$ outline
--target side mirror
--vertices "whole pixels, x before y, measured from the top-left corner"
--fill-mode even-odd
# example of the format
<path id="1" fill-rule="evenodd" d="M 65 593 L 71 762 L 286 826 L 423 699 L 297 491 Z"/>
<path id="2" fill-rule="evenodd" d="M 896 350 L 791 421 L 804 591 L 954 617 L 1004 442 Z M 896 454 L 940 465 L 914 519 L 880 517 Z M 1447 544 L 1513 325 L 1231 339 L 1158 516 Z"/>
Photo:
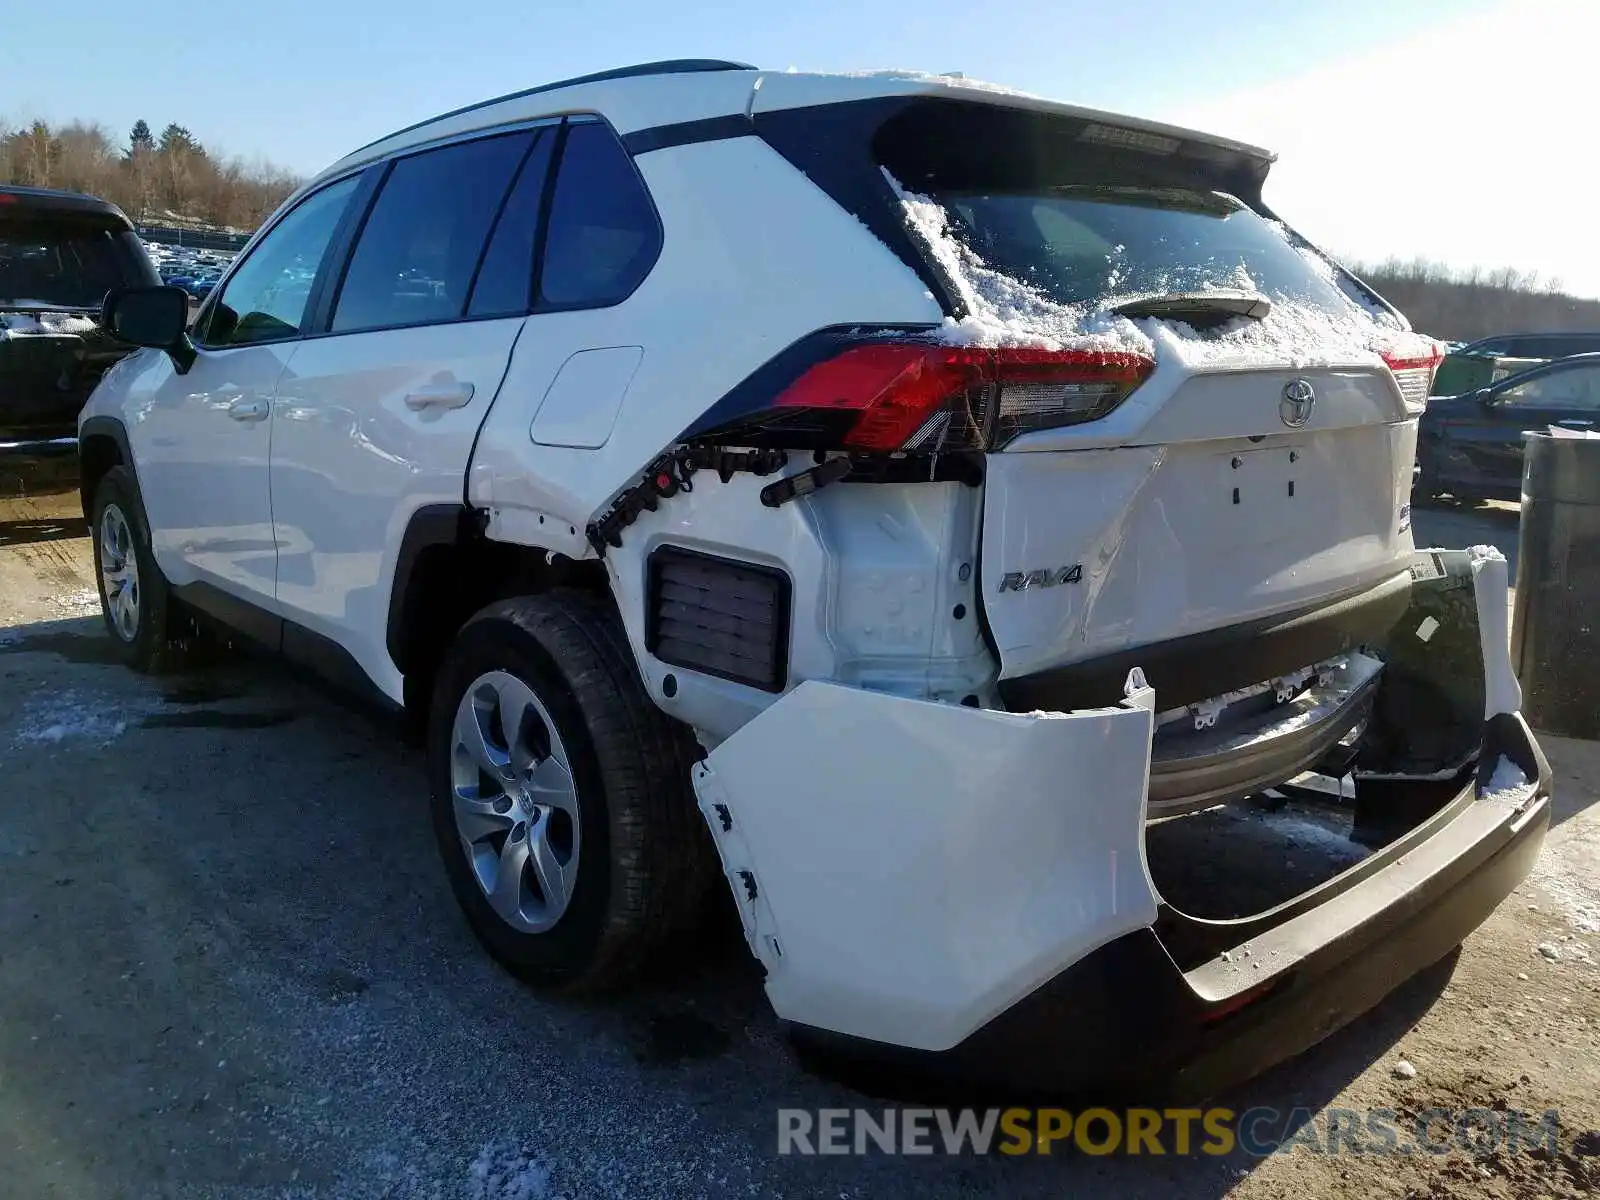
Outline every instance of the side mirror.
<path id="1" fill-rule="evenodd" d="M 171 357 L 179 374 L 185 374 L 195 361 L 196 353 L 187 333 L 189 305 L 189 296 L 182 288 L 167 286 L 115 290 L 107 296 L 102 309 L 102 327 L 115 339 L 135 345 L 163 350 Z"/>
<path id="2" fill-rule="evenodd" d="M 1481 406 L 1486 408 L 1492 406 L 1497 396 L 1488 388 L 1481 388 L 1472 393 L 1473 399 Z"/>

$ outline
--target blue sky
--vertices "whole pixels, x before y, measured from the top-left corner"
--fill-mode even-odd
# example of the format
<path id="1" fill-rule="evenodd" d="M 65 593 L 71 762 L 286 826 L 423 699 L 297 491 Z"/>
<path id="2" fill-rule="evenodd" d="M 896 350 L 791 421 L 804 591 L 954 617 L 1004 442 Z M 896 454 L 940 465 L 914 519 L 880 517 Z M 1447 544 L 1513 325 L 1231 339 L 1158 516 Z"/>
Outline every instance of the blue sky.
<path id="1" fill-rule="evenodd" d="M 307 173 L 389 130 L 460 105 L 543 81 L 632 62 L 683 56 L 728 57 L 770 68 L 955 70 L 1063 100 L 1186 123 L 1259 142 L 1281 152 L 1267 198 L 1292 222 L 1339 254 L 1369 258 L 1420 253 L 1459 264 L 1512 265 L 1560 276 L 1576 290 L 1600 295 L 1600 255 L 1576 197 L 1544 196 L 1533 213 L 1489 188 L 1459 188 L 1465 170 L 1442 162 L 1476 137 L 1456 126 L 1489 122 L 1495 150 L 1524 159 L 1527 137 L 1554 150 L 1570 137 L 1589 143 L 1587 88 L 1598 25 L 1594 0 L 1135 0 L 1021 0 L 984 4 L 971 0 L 817 0 L 784 4 L 591 0 L 584 4 L 490 0 L 278 0 L 269 6 L 168 1 L 155 19 L 147 6 L 96 4 L 89 19 L 66 21 L 50 3 L 10 5 L 0 48 L 0 120 L 86 118 L 123 133 L 136 120 L 185 123 L 206 145 Z M 1485 69 L 1523 53 L 1540 61 L 1530 78 Z M 1576 248 L 1561 235 L 1568 220 L 1584 230 Z M 94 62 L 80 74 L 62 67 Z"/>

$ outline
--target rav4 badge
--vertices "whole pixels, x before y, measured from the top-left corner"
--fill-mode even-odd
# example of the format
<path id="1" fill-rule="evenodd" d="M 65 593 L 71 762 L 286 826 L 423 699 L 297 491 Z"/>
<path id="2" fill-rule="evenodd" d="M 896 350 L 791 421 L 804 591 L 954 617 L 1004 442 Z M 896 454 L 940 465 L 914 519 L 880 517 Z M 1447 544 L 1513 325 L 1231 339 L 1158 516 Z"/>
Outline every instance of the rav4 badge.
<path id="1" fill-rule="evenodd" d="M 998 593 L 1021 591 L 1036 587 L 1047 588 L 1063 584 L 1080 582 L 1082 577 L 1082 567 L 1080 563 L 1053 569 L 1038 569 L 1025 572 L 1017 571 L 1005 573 L 999 582 Z"/>

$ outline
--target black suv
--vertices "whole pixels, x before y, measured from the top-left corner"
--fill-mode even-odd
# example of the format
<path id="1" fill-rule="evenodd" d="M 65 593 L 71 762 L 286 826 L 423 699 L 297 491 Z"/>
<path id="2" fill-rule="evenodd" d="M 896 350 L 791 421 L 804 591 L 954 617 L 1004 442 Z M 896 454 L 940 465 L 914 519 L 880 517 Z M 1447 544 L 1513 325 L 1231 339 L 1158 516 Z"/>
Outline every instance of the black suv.
<path id="1" fill-rule="evenodd" d="M 52 190 L 0 184 L 0 461 L 75 451 L 78 412 L 103 373 L 132 347 L 112 341 L 100 328 L 100 307 L 108 291 L 122 287 L 159 285 L 160 279 L 128 219 L 116 206 L 94 197 Z"/>

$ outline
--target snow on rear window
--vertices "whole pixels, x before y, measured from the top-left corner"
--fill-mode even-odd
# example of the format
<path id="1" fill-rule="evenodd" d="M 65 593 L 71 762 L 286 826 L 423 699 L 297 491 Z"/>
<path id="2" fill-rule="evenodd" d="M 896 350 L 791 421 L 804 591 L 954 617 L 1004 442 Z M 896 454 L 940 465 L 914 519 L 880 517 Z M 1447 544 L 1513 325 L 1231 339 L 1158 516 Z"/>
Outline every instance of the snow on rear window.
<path id="1" fill-rule="evenodd" d="M 949 211 L 933 198 L 906 191 L 885 172 L 900 198 L 908 224 L 957 291 L 967 314 L 959 320 L 947 318 L 943 335 L 951 342 L 986 346 L 1017 345 L 1100 348 L 1151 354 L 1151 341 L 1132 321 L 1086 304 L 1061 303 L 1030 283 L 989 265 L 951 229 Z"/>
<path id="2" fill-rule="evenodd" d="M 1157 341 L 1192 366 L 1271 361 L 1302 367 L 1332 363 L 1369 363 L 1381 331 L 1376 315 L 1347 296 L 1332 267 L 1312 251 L 1294 244 L 1285 230 L 1224 193 L 1165 189 L 1056 189 L 1035 193 L 948 193 L 932 196 L 906 191 L 885 171 L 902 204 L 907 222 L 957 292 L 968 315 L 945 323 L 948 340 L 989 345 L 1081 346 L 1152 353 Z M 1177 319 L 1125 318 L 1111 310 L 1128 301 L 1170 293 L 1248 292 L 1266 297 L 1273 307 L 1265 319 L 1236 317 L 1198 329 Z"/>

